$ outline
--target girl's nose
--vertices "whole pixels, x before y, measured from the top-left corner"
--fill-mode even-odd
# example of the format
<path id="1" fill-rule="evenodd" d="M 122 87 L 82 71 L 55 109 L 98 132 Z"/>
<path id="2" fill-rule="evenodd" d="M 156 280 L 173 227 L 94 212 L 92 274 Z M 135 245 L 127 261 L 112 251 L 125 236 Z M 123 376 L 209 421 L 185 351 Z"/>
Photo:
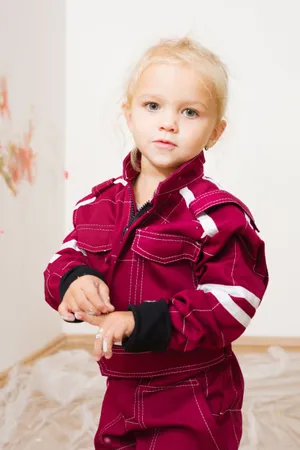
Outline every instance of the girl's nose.
<path id="1" fill-rule="evenodd" d="M 178 126 L 177 121 L 172 117 L 165 118 L 161 121 L 159 128 L 160 131 L 177 132 L 178 132 Z"/>

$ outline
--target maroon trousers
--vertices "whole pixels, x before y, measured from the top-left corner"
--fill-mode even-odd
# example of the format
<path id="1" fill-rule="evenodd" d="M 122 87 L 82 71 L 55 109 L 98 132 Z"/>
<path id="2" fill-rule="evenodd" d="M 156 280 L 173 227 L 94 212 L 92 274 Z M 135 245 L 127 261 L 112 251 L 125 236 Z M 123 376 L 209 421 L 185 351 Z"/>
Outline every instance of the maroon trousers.
<path id="1" fill-rule="evenodd" d="M 107 383 L 107 390 L 103 403 L 99 427 L 95 437 L 95 450 L 113 449 L 140 450 L 234 450 L 238 449 L 242 433 L 242 420 L 241 411 L 244 387 L 243 378 L 234 354 L 222 363 L 211 367 L 195 375 L 183 374 L 175 374 L 170 376 L 155 378 L 130 379 L 108 378 Z"/>

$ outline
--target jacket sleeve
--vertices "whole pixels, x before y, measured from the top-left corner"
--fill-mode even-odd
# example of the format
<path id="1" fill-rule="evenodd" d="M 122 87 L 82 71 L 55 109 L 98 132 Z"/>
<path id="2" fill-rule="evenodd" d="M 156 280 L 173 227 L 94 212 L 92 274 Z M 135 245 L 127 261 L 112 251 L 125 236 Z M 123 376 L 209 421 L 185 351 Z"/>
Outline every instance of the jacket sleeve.
<path id="1" fill-rule="evenodd" d="M 233 205 L 227 205 L 204 214 L 201 221 L 204 225 L 203 236 L 203 245 L 200 259 L 195 266 L 195 274 L 199 284 L 193 289 L 186 289 L 165 300 L 129 308 L 134 312 L 144 342 L 148 341 L 148 350 L 152 348 L 162 351 L 168 348 L 180 351 L 191 351 L 198 347 L 209 348 L 224 347 L 236 340 L 246 329 L 260 304 L 268 283 L 268 275 L 265 257 L 264 244 L 251 224 L 247 216 L 238 208 Z M 138 341 L 138 335 L 129 348 L 134 350 Z M 145 347 L 139 342 L 140 351 Z M 152 332 L 145 333 L 150 328 Z"/>
<path id="2" fill-rule="evenodd" d="M 44 289 L 46 302 L 53 308 L 57 310 L 65 293 L 70 285 L 77 277 L 89 274 L 97 276 L 101 279 L 103 279 L 102 274 L 89 266 L 89 259 L 87 253 L 78 247 L 77 242 L 77 236 L 76 223 L 75 219 L 78 208 L 87 204 L 91 203 L 95 200 L 95 196 L 92 194 L 77 203 L 73 215 L 73 223 L 74 229 L 65 238 L 61 246 L 50 260 L 44 272 Z"/>

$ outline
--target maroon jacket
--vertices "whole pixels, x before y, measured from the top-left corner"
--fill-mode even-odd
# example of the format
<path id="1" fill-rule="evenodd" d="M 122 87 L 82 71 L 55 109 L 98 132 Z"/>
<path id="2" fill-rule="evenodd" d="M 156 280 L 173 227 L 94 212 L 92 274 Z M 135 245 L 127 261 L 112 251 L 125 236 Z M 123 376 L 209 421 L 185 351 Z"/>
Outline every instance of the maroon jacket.
<path id="1" fill-rule="evenodd" d="M 113 346 L 113 357 L 109 360 L 102 358 L 100 364 L 102 375 L 120 377 L 149 377 L 186 372 L 192 373 L 222 361 L 231 350 L 231 343 L 244 332 L 260 303 L 268 283 L 268 277 L 263 242 L 258 235 L 254 219 L 245 205 L 238 199 L 214 184 L 203 172 L 204 152 L 184 164 L 159 185 L 152 200 L 137 211 L 134 199 L 133 182 L 137 174 L 131 166 L 129 154 L 125 159 L 123 177 L 108 180 L 93 188 L 90 194 L 77 203 L 73 217 L 74 229 L 64 240 L 62 246 L 53 257 L 45 271 L 45 299 L 53 308 L 57 309 L 64 294 L 71 283 L 78 276 L 91 273 L 105 280 L 110 289 L 111 301 L 117 310 L 133 310 L 136 325 L 132 336 L 120 346 Z"/>

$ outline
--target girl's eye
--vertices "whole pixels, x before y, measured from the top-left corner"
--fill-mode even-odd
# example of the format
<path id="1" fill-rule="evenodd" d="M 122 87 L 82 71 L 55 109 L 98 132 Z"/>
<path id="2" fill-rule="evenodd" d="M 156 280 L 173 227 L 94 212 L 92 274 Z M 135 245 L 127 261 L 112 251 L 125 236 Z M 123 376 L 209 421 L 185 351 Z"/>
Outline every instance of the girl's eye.
<path id="1" fill-rule="evenodd" d="M 193 118 L 198 116 L 198 114 L 195 110 L 187 108 L 187 109 L 184 110 L 184 112 L 187 112 L 186 117 Z"/>
<path id="2" fill-rule="evenodd" d="M 149 102 L 145 104 L 146 108 L 151 111 L 155 111 L 157 110 L 159 105 L 157 103 L 153 102 Z"/>

